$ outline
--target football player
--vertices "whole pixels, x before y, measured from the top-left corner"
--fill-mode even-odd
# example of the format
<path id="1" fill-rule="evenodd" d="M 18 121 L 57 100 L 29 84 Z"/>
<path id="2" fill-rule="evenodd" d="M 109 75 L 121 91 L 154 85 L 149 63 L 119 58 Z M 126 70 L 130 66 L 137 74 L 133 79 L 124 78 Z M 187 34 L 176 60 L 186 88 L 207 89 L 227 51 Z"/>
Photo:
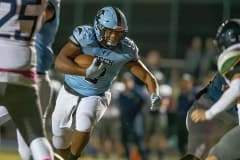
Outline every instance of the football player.
<path id="1" fill-rule="evenodd" d="M 48 17 L 43 13 L 47 5 L 47 0 L 37 0 L 27 1 L 19 0 L 5 1 L 0 1 L 0 48 L 1 52 L 0 57 L 0 104 L 6 107 L 13 121 L 29 147 L 32 153 L 34 160 L 53 160 L 53 151 L 47 139 L 45 138 L 42 124 L 41 115 L 39 108 L 39 100 L 36 88 L 35 53 L 34 41 L 35 34 L 41 26 L 42 22 Z"/>
<path id="2" fill-rule="evenodd" d="M 229 107 L 235 102 L 237 101 L 238 113 L 240 113 L 239 101 L 240 93 L 240 74 L 239 70 L 240 66 L 239 59 L 240 61 L 240 21 L 237 19 L 231 19 L 224 22 L 218 31 L 217 36 L 216 43 L 221 52 L 220 56 L 218 58 L 218 70 L 221 75 L 225 78 L 228 83 L 229 87 L 223 94 L 219 100 L 211 106 L 211 108 L 207 110 L 198 109 L 192 112 L 191 118 L 195 122 L 200 122 L 213 119 L 214 117 Z M 240 142 L 238 138 L 240 134 L 240 127 L 237 126 L 231 130 L 224 135 L 221 139 L 211 150 L 207 159 L 208 160 L 235 160 L 240 158 L 240 154 L 238 150 L 240 146 Z M 240 114 L 237 115 L 240 116 Z"/>
<path id="3" fill-rule="evenodd" d="M 122 68 L 126 68 L 134 75 L 145 83 L 151 98 L 151 109 L 158 109 L 160 105 L 160 100 L 157 81 L 141 61 L 138 55 L 138 49 L 135 43 L 130 38 L 126 37 L 128 31 L 128 27 L 126 17 L 120 9 L 112 7 L 104 7 L 98 11 L 94 21 L 94 25 L 92 26 L 85 25 L 76 27 L 69 39 L 69 41 L 61 50 L 55 61 L 55 68 L 65 74 L 64 84 L 57 97 L 55 109 L 52 116 L 52 124 L 53 136 L 52 140 L 54 146 L 65 159 L 72 160 L 77 160 L 89 140 L 93 128 L 103 115 L 109 104 L 111 95 L 108 91 L 112 83 Z M 96 57 L 88 68 L 82 68 L 75 63 L 74 64 L 74 59 L 80 54 L 87 54 Z"/>
<path id="4" fill-rule="evenodd" d="M 52 47 L 59 24 L 60 10 L 60 0 L 49 0 L 45 12 L 47 19 L 44 24 L 40 30 L 36 35 L 36 39 L 35 43 L 37 58 L 37 76 L 38 76 L 37 80 L 38 92 L 40 99 L 40 103 L 41 109 L 43 116 L 43 124 L 45 127 L 45 121 L 47 114 L 47 108 L 49 105 L 51 97 L 51 90 L 49 78 L 48 71 L 49 70 L 53 60 L 53 54 Z M 31 158 L 31 153 L 29 148 L 18 131 L 17 130 L 18 150 L 20 154 L 22 160 L 30 160 Z M 2 107 L 0 107 L 0 124 L 2 124 L 6 122 L 6 121 L 10 119 L 10 117 L 7 111 L 7 110 Z"/>
<path id="5" fill-rule="evenodd" d="M 217 102 L 222 95 L 227 85 L 224 78 L 220 73 L 216 73 L 216 74 L 210 83 L 198 94 L 197 99 L 193 104 L 188 113 L 187 120 L 187 125 L 189 133 L 188 140 L 188 154 L 185 159 L 183 156 L 182 160 L 187 160 L 190 157 L 197 159 L 197 158 L 202 159 L 206 158 L 211 147 L 226 133 L 238 124 L 237 113 L 234 108 L 226 111 L 218 115 L 213 119 L 210 120 L 203 123 L 193 123 L 197 119 L 192 120 L 190 116 L 196 114 L 196 110 L 200 110 L 202 111 L 208 109 L 216 102 Z M 228 47 L 237 43 L 238 41 L 230 43 L 232 38 L 231 36 L 224 36 L 224 42 L 221 36 L 224 34 L 226 35 L 228 34 L 225 29 L 226 25 L 229 26 L 227 22 L 220 26 L 216 35 L 217 48 L 217 52 L 220 53 Z M 235 29 L 230 26 L 229 29 Z"/>

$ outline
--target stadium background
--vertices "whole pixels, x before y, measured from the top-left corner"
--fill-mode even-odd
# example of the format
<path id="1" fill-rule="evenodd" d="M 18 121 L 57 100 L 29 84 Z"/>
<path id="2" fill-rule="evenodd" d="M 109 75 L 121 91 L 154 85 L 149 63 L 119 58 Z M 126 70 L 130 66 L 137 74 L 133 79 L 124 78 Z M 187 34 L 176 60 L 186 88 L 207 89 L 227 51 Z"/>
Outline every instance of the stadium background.
<path id="1" fill-rule="evenodd" d="M 144 57 L 149 50 L 155 49 L 160 51 L 162 59 L 159 65 L 164 68 L 168 69 L 169 73 L 169 78 L 174 89 L 178 90 L 179 88 L 178 83 L 176 83 L 180 78 L 181 73 L 184 67 L 184 56 L 192 37 L 199 36 L 204 39 L 208 37 L 214 37 L 218 26 L 220 25 L 222 21 L 228 18 L 240 18 L 240 0 L 62 0 L 61 9 L 60 27 L 53 47 L 56 54 L 58 53 L 60 49 L 66 42 L 74 27 L 83 24 L 92 24 L 95 15 L 97 10 L 104 6 L 111 6 L 118 7 L 123 10 L 127 17 L 129 28 L 128 36 L 134 40 L 140 49 L 140 55 Z M 0 146 L 0 160 L 12 160 L 19 159 L 16 152 L 16 143 L 14 125 L 9 121 L 4 127 L 1 127 Z M 176 160 L 179 154 L 174 144 L 172 149 L 165 158 L 167 160 Z"/>

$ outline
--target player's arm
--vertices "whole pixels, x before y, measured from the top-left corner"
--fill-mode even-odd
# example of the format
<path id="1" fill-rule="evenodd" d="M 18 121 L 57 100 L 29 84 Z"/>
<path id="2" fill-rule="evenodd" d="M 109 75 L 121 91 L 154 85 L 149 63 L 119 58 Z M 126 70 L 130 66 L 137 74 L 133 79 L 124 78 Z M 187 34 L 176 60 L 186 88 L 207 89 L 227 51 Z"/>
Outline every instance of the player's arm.
<path id="1" fill-rule="evenodd" d="M 50 2 L 48 2 L 48 4 L 45 10 L 43 18 L 43 23 L 44 23 L 51 21 L 53 18 L 54 20 L 55 14 L 55 9 L 52 3 Z"/>
<path id="2" fill-rule="evenodd" d="M 238 73 L 234 75 L 229 85 L 229 88 L 225 91 L 221 97 L 211 108 L 207 110 L 205 114 L 206 118 L 207 119 L 211 119 L 219 113 L 225 110 L 240 97 L 240 73 Z"/>
<path id="3" fill-rule="evenodd" d="M 55 63 L 55 68 L 62 73 L 66 74 L 79 75 L 83 75 L 83 77 L 86 73 L 86 69 L 82 68 L 79 66 L 74 62 L 74 58 L 81 53 L 81 48 L 75 44 L 71 42 L 67 42 L 64 47 L 60 50 L 60 52 L 56 58 Z"/>
<path id="4" fill-rule="evenodd" d="M 159 93 L 159 89 L 156 78 L 152 75 L 152 74 L 140 60 L 135 60 L 137 61 L 132 61 L 126 64 L 125 66 L 128 70 L 145 84 L 149 93 L 149 94 L 153 94 L 153 93 L 158 95 Z"/>
<path id="5" fill-rule="evenodd" d="M 161 100 L 159 94 L 159 87 L 156 79 L 146 67 L 140 60 L 135 60 L 137 61 L 132 61 L 126 64 L 125 67 L 134 75 L 144 83 L 150 95 L 151 102 L 151 106 L 150 109 L 153 110 L 159 110 Z"/>
<path id="6" fill-rule="evenodd" d="M 194 122 L 197 122 L 206 120 L 210 120 L 220 113 L 227 109 L 229 106 L 233 106 L 231 104 L 238 100 L 240 96 L 240 73 L 236 73 L 232 78 L 228 89 L 224 92 L 220 98 L 211 108 L 206 111 L 201 109 L 197 109 L 192 113 L 191 117 Z"/>

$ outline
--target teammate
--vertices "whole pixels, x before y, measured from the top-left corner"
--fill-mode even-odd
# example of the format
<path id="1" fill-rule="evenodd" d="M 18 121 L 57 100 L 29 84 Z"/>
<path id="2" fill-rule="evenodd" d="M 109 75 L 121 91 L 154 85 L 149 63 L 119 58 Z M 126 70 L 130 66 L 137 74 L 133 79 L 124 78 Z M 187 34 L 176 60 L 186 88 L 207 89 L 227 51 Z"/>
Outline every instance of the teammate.
<path id="1" fill-rule="evenodd" d="M 59 153 L 66 159 L 71 160 L 76 160 L 80 155 L 89 140 L 90 134 L 95 125 L 102 117 L 109 104 L 110 98 L 110 94 L 108 90 L 116 76 L 123 67 L 127 68 L 130 72 L 145 83 L 151 97 L 151 109 L 157 109 L 160 105 L 160 98 L 158 94 L 158 85 L 156 80 L 150 72 L 146 68 L 139 58 L 138 53 L 138 49 L 134 42 L 127 37 L 126 36 L 128 29 L 126 18 L 120 9 L 112 7 L 105 7 L 99 10 L 95 18 L 93 27 L 85 25 L 76 27 L 74 30 L 69 42 L 62 48 L 56 59 L 55 64 L 56 69 L 65 74 L 64 84 L 59 93 L 56 103 L 55 109 L 52 116 L 53 142 L 54 147 L 58 149 Z M 95 58 L 91 65 L 87 68 L 82 68 L 72 61 L 78 54 L 86 54 L 95 56 Z"/>
<path id="2" fill-rule="evenodd" d="M 0 1 L 0 11 L 0 48 L 1 52 L 0 57 L 0 104 L 7 107 L 7 109 L 13 121 L 31 150 L 34 160 L 53 160 L 53 152 L 51 147 L 44 135 L 43 127 L 41 119 L 41 114 L 39 108 L 39 101 L 36 89 L 36 85 L 35 56 L 34 38 L 37 31 L 41 26 L 42 21 L 46 20 L 48 15 L 43 13 L 47 5 L 47 0 L 33 0 L 32 2 L 20 0 L 18 1 Z"/>
<path id="3" fill-rule="evenodd" d="M 48 70 L 49 70 L 53 60 L 53 56 L 52 45 L 59 25 L 60 9 L 60 0 L 49 0 L 48 3 L 47 7 L 45 10 L 45 14 L 47 15 L 47 19 L 46 21 L 40 30 L 36 35 L 36 39 L 35 43 L 37 58 L 37 73 L 38 79 L 37 77 L 38 94 L 39 92 L 41 110 L 43 114 L 43 123 L 45 127 L 45 121 L 47 114 L 47 108 L 49 105 L 51 97 L 51 90 L 49 78 L 48 74 Z M 20 134 L 17 130 L 18 150 L 19 152 L 22 160 L 30 160 L 31 158 L 31 152 L 27 145 Z M 0 123 L 2 124 L 9 120 L 11 118 L 10 117 L 6 109 L 2 107 L 0 107 Z"/>
<path id="4" fill-rule="evenodd" d="M 37 33 L 36 38 L 36 42 L 37 64 L 38 84 L 40 100 L 41 107 L 44 115 L 44 119 L 46 118 L 47 114 L 47 107 L 51 104 L 49 104 L 51 100 L 51 92 L 52 94 L 50 83 L 49 76 L 48 72 L 51 67 L 53 61 L 54 55 L 52 48 L 52 45 L 55 39 L 56 34 L 59 26 L 60 14 L 60 1 L 62 0 L 49 0 L 48 6 L 45 12 L 49 12 L 53 13 L 50 15 L 52 15 L 44 24 L 39 32 Z"/>
<path id="5" fill-rule="evenodd" d="M 221 74 L 217 73 L 213 79 L 199 94 L 197 99 L 189 111 L 187 119 L 187 124 L 189 132 L 188 143 L 188 155 L 191 153 L 181 160 L 194 159 L 193 157 L 201 159 L 205 159 L 211 147 L 226 133 L 230 130 L 237 125 L 237 118 L 236 114 L 235 109 L 229 110 L 231 111 L 221 113 L 215 118 L 203 123 L 194 123 L 191 119 L 190 115 L 194 115 L 198 110 L 203 111 L 202 109 L 208 109 L 216 102 L 217 102 L 222 95 L 224 90 L 225 90 L 227 85 L 224 78 Z M 231 27 L 231 22 L 233 21 L 228 21 L 219 27 L 216 38 L 218 53 L 221 53 L 225 48 L 239 42 L 232 41 L 232 36 L 227 36 L 228 34 L 224 28 L 228 28 L 229 30 L 233 30 L 233 33 L 236 34 L 234 31 L 237 29 Z M 223 34 L 226 37 L 222 37 Z M 230 23 L 230 27 L 229 24 Z"/>
<path id="6" fill-rule="evenodd" d="M 217 44 L 218 48 L 222 51 L 220 56 L 218 58 L 218 70 L 225 78 L 229 85 L 229 88 L 225 91 L 221 97 L 211 108 L 206 111 L 201 109 L 198 109 L 193 112 L 191 116 L 194 122 L 199 122 L 213 119 L 217 115 L 228 107 L 237 100 L 239 99 L 240 95 L 240 75 L 239 71 L 240 63 L 239 64 L 240 52 L 240 21 L 236 19 L 231 19 L 224 22 L 218 31 L 217 38 Z M 240 158 L 240 154 L 238 150 L 240 146 L 240 142 L 238 138 L 240 134 L 240 127 L 237 126 L 231 130 L 221 138 L 221 139 L 211 150 L 209 154 L 210 155 L 206 160 L 235 160 Z M 238 109 L 238 114 L 240 109 L 239 100 L 237 105 Z"/>
<path id="7" fill-rule="evenodd" d="M 60 0 L 49 0 L 48 3 L 45 13 L 49 15 L 47 20 L 43 25 L 39 32 L 36 35 L 36 44 L 35 44 L 37 56 L 37 77 L 38 75 L 37 82 L 38 90 L 40 101 L 41 110 L 43 115 L 42 114 L 43 124 L 45 128 L 45 123 L 47 116 L 47 109 L 50 105 L 51 97 L 51 89 L 48 71 L 50 69 L 53 59 L 54 54 L 52 50 L 52 45 L 54 41 L 58 28 L 59 24 L 60 12 Z M 30 150 L 27 146 L 19 132 L 17 132 L 18 148 L 18 150 L 22 159 L 23 160 L 31 160 L 31 155 L 32 155 Z"/>

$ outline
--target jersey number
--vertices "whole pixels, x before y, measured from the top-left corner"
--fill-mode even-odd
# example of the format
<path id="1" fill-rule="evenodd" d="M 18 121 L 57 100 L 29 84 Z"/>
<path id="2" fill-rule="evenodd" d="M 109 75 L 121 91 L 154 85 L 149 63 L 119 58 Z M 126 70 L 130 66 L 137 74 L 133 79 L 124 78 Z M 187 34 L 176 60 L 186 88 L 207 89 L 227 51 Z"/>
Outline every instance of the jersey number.
<path id="1" fill-rule="evenodd" d="M 27 41 L 31 40 L 33 34 L 35 30 L 37 24 L 38 16 L 33 16 L 25 15 L 25 13 L 27 6 L 32 5 L 39 5 L 41 4 L 41 0 L 22 0 L 22 2 L 18 19 L 20 21 L 22 20 L 27 21 L 31 28 L 31 30 L 30 34 L 26 35 L 21 35 L 21 31 L 20 30 L 16 30 L 14 35 L 13 37 L 18 40 L 27 40 Z M 7 12 L 0 20 L 0 27 L 1 27 L 5 24 L 12 18 L 16 15 L 17 7 L 17 0 L 1 0 L 0 2 L 0 6 L 6 4 L 7 4 L 10 6 L 8 11 L 5 12 Z M 13 35 L 5 34 L 1 34 L 0 32 L 0 36 L 5 37 L 10 37 Z"/>
<path id="2" fill-rule="evenodd" d="M 98 78 L 93 79 L 87 78 L 84 79 L 92 83 L 96 84 L 98 82 Z M 99 77 L 99 78 L 104 76 L 106 72 L 106 68 Z"/>

